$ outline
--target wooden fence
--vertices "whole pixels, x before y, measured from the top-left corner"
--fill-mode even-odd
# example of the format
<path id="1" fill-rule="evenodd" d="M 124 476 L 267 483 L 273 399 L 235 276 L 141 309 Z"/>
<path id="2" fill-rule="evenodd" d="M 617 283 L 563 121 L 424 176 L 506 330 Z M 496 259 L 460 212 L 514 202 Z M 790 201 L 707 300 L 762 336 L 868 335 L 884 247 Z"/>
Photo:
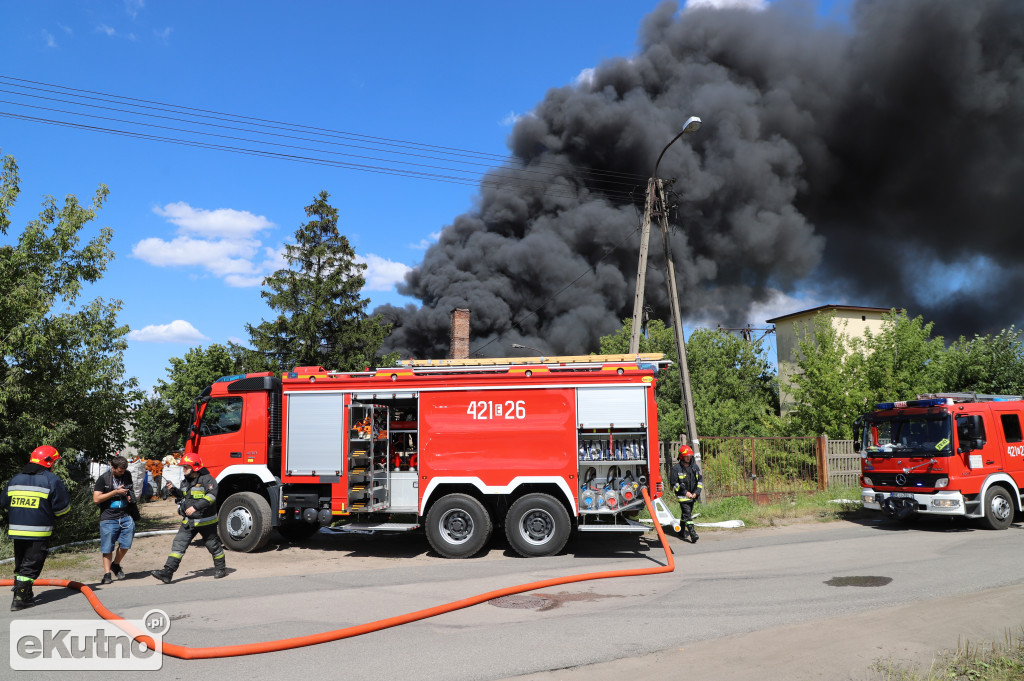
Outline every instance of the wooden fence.
<path id="1" fill-rule="evenodd" d="M 825 490 L 831 487 L 855 486 L 860 476 L 860 456 L 854 453 L 851 440 L 832 440 L 822 437 L 710 437 L 701 439 L 701 462 L 706 498 L 718 498 L 732 496 L 747 496 L 756 501 L 765 501 L 779 496 Z M 665 476 L 675 462 L 680 442 L 661 442 L 661 460 Z"/>

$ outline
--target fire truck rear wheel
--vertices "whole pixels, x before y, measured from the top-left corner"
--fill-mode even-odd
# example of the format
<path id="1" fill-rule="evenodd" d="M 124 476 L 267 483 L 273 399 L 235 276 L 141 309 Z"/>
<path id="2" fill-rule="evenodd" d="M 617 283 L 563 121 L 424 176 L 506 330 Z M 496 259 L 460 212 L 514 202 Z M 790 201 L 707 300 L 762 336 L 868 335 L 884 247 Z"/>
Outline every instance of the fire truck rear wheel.
<path id="1" fill-rule="evenodd" d="M 1015 506 L 1008 493 L 1004 488 L 994 485 L 987 492 L 985 496 L 984 508 L 985 514 L 983 520 L 984 525 L 990 529 L 997 530 L 1005 530 L 1011 525 L 1014 519 Z"/>
<path id="2" fill-rule="evenodd" d="M 257 493 L 245 491 L 232 494 L 220 508 L 218 530 L 220 538 L 225 547 L 235 552 L 252 552 L 263 548 L 267 543 L 272 530 L 270 506 L 266 499 Z"/>
<path id="3" fill-rule="evenodd" d="M 562 504 L 548 494 L 535 493 L 526 495 L 513 503 L 506 517 L 505 526 L 506 536 L 512 548 L 523 557 L 549 556 L 558 553 L 565 545 L 572 530 L 568 514 Z"/>
<path id="4" fill-rule="evenodd" d="M 431 547 L 444 557 L 458 559 L 471 557 L 481 551 L 490 538 L 492 530 L 492 521 L 490 515 L 481 502 L 471 496 L 463 494 L 451 494 L 441 498 L 431 508 L 426 517 L 426 534 Z"/>

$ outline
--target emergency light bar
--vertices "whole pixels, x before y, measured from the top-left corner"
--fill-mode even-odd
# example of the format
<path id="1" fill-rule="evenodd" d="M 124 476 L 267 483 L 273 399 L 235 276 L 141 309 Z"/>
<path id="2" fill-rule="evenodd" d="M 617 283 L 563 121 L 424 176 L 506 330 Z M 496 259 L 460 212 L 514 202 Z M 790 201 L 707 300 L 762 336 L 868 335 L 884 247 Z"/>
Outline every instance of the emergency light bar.
<path id="1" fill-rule="evenodd" d="M 928 407 L 944 405 L 953 403 L 952 399 L 936 398 L 934 399 L 915 400 L 878 403 L 876 405 L 876 409 L 882 411 L 895 409 Z"/>

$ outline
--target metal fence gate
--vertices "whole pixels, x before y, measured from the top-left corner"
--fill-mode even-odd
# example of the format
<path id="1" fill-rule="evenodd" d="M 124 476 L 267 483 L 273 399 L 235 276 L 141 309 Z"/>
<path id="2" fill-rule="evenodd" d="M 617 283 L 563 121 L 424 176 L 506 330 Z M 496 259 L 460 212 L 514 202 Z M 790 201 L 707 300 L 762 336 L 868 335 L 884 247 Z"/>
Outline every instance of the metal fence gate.
<path id="1" fill-rule="evenodd" d="M 837 486 L 855 486 L 860 476 L 860 457 L 853 452 L 851 440 L 831 440 L 822 437 L 709 437 L 701 439 L 701 466 L 704 479 L 705 497 L 710 498 L 746 496 L 757 502 L 763 502 L 779 496 L 820 491 Z M 681 441 L 662 442 L 661 457 L 666 475 L 674 463 Z"/>

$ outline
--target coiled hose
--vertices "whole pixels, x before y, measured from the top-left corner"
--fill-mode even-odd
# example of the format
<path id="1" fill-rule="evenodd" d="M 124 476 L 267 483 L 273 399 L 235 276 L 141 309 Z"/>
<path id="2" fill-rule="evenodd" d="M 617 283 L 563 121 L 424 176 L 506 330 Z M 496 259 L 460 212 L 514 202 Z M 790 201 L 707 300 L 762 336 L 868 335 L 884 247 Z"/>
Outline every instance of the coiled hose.
<path id="1" fill-rule="evenodd" d="M 666 554 L 666 564 L 647 568 L 595 572 L 543 580 L 496 590 L 433 607 L 368 623 L 316 634 L 273 641 L 225 646 L 194 648 L 163 642 L 162 654 L 181 659 L 212 659 L 274 652 L 345 639 L 424 619 L 482 603 L 497 598 L 564 584 L 601 579 L 659 574 L 675 571 L 674 559 L 661 526 L 655 521 L 654 526 Z M 90 587 L 75 581 L 51 579 L 35 580 L 35 585 L 77 589 L 86 597 L 98 615 L 114 623 L 132 637 L 149 646 L 155 645 L 153 639 L 120 616 L 105 607 Z M 652 519 L 656 517 L 647 488 L 640 488 Z M 15 580 L 0 580 L 0 586 L 12 586 Z"/>

